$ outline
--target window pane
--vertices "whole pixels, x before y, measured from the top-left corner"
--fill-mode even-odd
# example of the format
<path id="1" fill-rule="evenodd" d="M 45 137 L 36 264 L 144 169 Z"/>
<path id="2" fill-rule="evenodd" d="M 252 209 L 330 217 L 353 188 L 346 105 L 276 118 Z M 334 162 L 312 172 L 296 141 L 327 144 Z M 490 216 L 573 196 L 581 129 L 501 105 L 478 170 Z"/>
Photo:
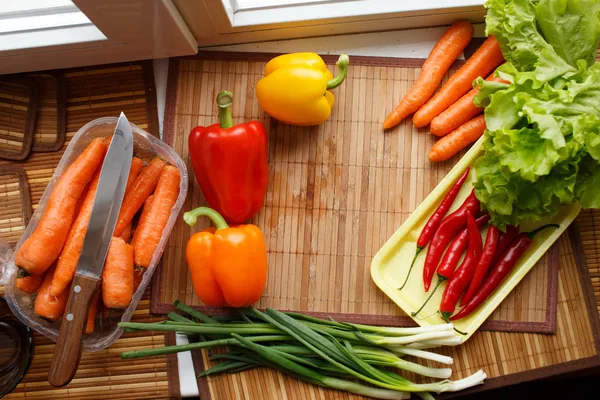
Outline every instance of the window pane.
<path id="1" fill-rule="evenodd" d="M 331 2 L 331 0 L 265 0 L 231 0 L 233 6 L 235 10 L 246 10 L 259 8 L 283 6 L 300 5 L 315 3 L 322 3 Z"/>
<path id="2" fill-rule="evenodd" d="M 0 51 L 60 45 L 93 41 L 106 40 L 105 35 L 75 6 L 71 0 L 21 0 L 17 1 L 0 1 Z"/>

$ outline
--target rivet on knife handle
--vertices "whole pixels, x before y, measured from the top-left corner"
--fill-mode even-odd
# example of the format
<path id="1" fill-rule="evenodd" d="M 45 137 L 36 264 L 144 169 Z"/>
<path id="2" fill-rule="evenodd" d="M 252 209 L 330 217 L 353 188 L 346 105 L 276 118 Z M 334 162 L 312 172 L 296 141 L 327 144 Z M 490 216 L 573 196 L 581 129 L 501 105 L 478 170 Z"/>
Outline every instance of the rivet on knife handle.
<path id="1" fill-rule="evenodd" d="M 86 323 L 90 304 L 94 293 L 98 287 L 99 279 L 80 275 L 75 275 L 74 279 L 71 286 L 71 292 L 62 321 L 54 355 L 50 366 L 48 380 L 50 384 L 56 387 L 64 386 L 70 382 L 76 373 L 79 363 L 81 355 L 81 340 Z"/>

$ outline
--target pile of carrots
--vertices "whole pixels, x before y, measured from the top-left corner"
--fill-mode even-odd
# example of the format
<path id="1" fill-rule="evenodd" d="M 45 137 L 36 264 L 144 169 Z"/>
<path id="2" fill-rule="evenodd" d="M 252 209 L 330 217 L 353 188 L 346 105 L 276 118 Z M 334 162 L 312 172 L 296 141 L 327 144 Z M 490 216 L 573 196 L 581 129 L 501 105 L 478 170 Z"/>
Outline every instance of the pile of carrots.
<path id="1" fill-rule="evenodd" d="M 429 125 L 430 133 L 440 138 L 430 150 L 429 159 L 434 162 L 445 161 L 481 137 L 486 128 L 483 109 L 474 104 L 473 100 L 479 89 L 473 87 L 473 81 L 478 78 L 487 76 L 488 80 L 503 81 L 494 76 L 494 71 L 504 60 L 499 44 L 493 36 L 489 36 L 486 40 L 456 73 L 434 94 L 452 64 L 471 41 L 474 30 L 471 23 L 462 20 L 453 24 L 443 35 L 434 47 L 422 67 L 421 72 L 417 80 L 398 105 L 388 116 L 383 124 L 383 129 L 389 129 L 397 125 L 413 113 L 413 125 L 418 128 Z"/>
<path id="2" fill-rule="evenodd" d="M 48 200 L 42 216 L 33 233 L 17 250 L 14 262 L 19 269 L 15 286 L 27 294 L 37 293 L 34 308 L 36 314 L 50 321 L 58 321 L 64 312 L 90 220 L 103 161 L 111 138 L 95 138 L 65 171 L 59 179 Z M 180 171 L 157 156 L 145 166 L 141 158 L 133 157 L 120 212 L 106 258 L 100 288 L 93 297 L 88 316 L 85 333 L 93 333 L 98 310 L 126 309 L 142 279 L 144 273 L 150 264 L 179 193 Z"/>

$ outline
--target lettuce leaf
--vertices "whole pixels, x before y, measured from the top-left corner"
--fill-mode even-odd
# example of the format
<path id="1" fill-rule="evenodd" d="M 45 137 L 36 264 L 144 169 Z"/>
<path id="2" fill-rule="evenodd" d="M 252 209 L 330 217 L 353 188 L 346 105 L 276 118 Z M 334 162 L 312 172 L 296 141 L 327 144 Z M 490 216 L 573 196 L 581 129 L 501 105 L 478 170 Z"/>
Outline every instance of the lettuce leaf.
<path id="1" fill-rule="evenodd" d="M 600 71 L 600 63 L 592 63 L 600 35 L 600 2 L 588 0 L 488 0 L 487 32 L 498 38 L 507 61 L 496 73 L 511 84 L 505 84 L 478 79 L 474 84 L 480 87 L 475 103 L 485 108 L 486 126 L 484 153 L 475 163 L 475 191 L 484 208 L 490 213 L 493 223 L 502 229 L 507 223 L 517 225 L 526 220 L 537 220 L 557 213 L 561 206 L 578 200 L 583 207 L 600 207 Z"/>
<path id="2" fill-rule="evenodd" d="M 588 66 L 593 65 L 595 52 L 598 47 L 598 40 L 600 33 L 600 3 L 596 0 L 541 0 L 535 8 L 536 21 L 544 38 L 564 60 L 572 66 L 576 66 L 578 60 L 584 60 Z"/>

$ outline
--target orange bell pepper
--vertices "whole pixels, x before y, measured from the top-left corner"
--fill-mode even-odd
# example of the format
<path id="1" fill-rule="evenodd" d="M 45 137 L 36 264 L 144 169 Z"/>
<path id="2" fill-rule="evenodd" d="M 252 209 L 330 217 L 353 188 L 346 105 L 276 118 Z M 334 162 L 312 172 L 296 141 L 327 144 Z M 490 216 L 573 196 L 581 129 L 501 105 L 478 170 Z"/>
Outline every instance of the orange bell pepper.
<path id="1" fill-rule="evenodd" d="M 267 258 L 264 238 L 259 228 L 254 225 L 241 225 L 229 227 L 223 217 L 217 212 L 207 207 L 199 207 L 184 214 L 183 218 L 187 224 L 194 227 L 199 216 L 208 216 L 216 226 L 196 233 L 190 237 L 186 246 L 186 258 L 193 283 L 194 290 L 199 299 L 207 305 L 217 307 L 227 306 L 234 307 L 247 307 L 259 300 L 265 288 L 267 273 Z"/>

